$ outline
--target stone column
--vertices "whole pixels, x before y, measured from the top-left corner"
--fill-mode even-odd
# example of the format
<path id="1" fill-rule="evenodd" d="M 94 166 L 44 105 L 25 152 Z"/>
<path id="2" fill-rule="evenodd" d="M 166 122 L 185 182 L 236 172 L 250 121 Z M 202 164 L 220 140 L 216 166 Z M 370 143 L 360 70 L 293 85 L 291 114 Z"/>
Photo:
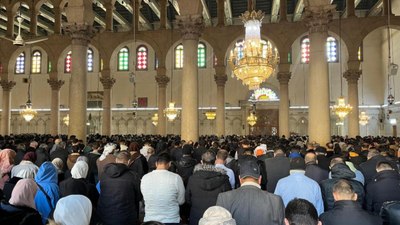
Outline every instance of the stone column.
<path id="1" fill-rule="evenodd" d="M 113 14 L 114 6 L 112 2 L 111 1 L 107 1 L 109 2 L 105 3 L 106 13 L 105 24 L 106 22 L 106 31 L 113 31 Z"/>
<path id="2" fill-rule="evenodd" d="M 182 139 L 187 141 L 191 140 L 197 142 L 199 134 L 199 123 L 198 100 L 198 72 L 197 55 L 198 43 L 202 30 L 203 26 L 202 15 L 186 15 L 178 17 L 178 26 L 180 27 L 182 36 L 185 59 L 183 67 L 182 78 L 182 100 L 181 134 Z"/>
<path id="3" fill-rule="evenodd" d="M 281 70 L 281 68 L 277 75 L 278 80 L 280 84 L 280 91 L 279 112 L 279 136 L 285 135 L 286 139 L 290 134 L 289 127 L 289 89 L 288 84 L 291 77 L 291 73 L 287 70 Z M 290 64 L 287 64 L 288 68 L 289 70 Z"/>
<path id="4" fill-rule="evenodd" d="M 54 136 L 54 135 L 58 135 L 60 130 L 60 107 L 59 109 L 60 101 L 60 90 L 64 83 L 64 81 L 63 80 L 59 80 L 56 78 L 51 78 L 47 80 L 51 88 L 51 113 L 50 118 L 51 116 L 50 122 L 51 120 L 50 129 L 50 134 Z M 56 75 L 52 77 L 57 77 Z M 56 73 L 58 72 L 53 72 Z"/>
<path id="5" fill-rule="evenodd" d="M 158 117 L 157 134 L 160 135 L 164 136 L 167 134 L 166 127 L 166 118 L 164 114 L 164 110 L 167 106 L 167 87 L 168 83 L 170 80 L 166 75 L 166 68 L 164 67 L 159 67 L 157 70 L 157 75 L 155 78 L 158 85 L 158 101 L 157 99 L 158 107 Z"/>
<path id="6" fill-rule="evenodd" d="M 226 67 L 222 65 L 217 65 L 219 66 L 215 66 L 215 69 L 216 73 L 214 77 L 217 85 L 217 95 L 216 108 L 217 106 L 216 113 L 216 135 L 221 136 L 221 135 L 225 135 L 225 84 L 227 80 L 227 76 L 225 72 L 226 71 Z"/>
<path id="7" fill-rule="evenodd" d="M 225 0 L 216 0 L 217 2 L 217 11 L 218 21 L 217 26 L 221 27 L 225 25 Z"/>
<path id="8" fill-rule="evenodd" d="M 7 37 L 13 37 L 14 33 L 14 15 L 15 15 L 12 11 L 10 7 L 7 11 L 7 32 L 6 30 Z"/>
<path id="9" fill-rule="evenodd" d="M 358 81 L 362 72 L 359 70 L 350 69 L 344 73 L 344 77 L 345 77 L 348 83 L 348 103 L 353 107 L 352 112 L 349 113 L 348 118 L 348 136 L 354 138 L 360 134 L 359 123 L 359 112 L 358 85 Z"/>
<path id="10" fill-rule="evenodd" d="M 328 65 L 326 55 L 326 42 L 328 35 L 328 24 L 332 19 L 333 13 L 335 6 L 333 5 L 326 5 L 324 6 L 308 6 L 305 10 L 305 21 L 309 29 L 310 45 L 310 55 L 308 95 L 309 101 L 309 121 L 308 132 L 310 141 L 315 141 L 323 145 L 330 141 L 331 137 L 330 132 L 330 107 L 329 84 L 329 80 Z"/>
<path id="11" fill-rule="evenodd" d="M 346 10 L 347 16 L 348 18 L 353 17 L 355 17 L 355 5 L 354 0 L 346 0 Z"/>
<path id="12" fill-rule="evenodd" d="M 11 117 L 10 113 L 11 103 L 11 92 L 12 88 L 16 85 L 16 82 L 12 81 L 5 80 L 1 80 L 0 83 L 3 89 L 2 107 L 1 126 L 1 135 L 9 135 L 10 133 L 10 123 Z"/>
<path id="13" fill-rule="evenodd" d="M 110 77 L 110 72 L 109 70 L 107 71 L 102 71 L 102 76 L 100 80 L 103 86 L 103 106 L 102 131 L 102 135 L 110 136 L 111 134 L 111 90 L 116 80 L 115 79 Z"/>
<path id="14" fill-rule="evenodd" d="M 167 17 L 167 7 L 168 3 L 167 0 L 160 0 L 160 28 L 158 29 L 166 29 Z"/>
<path id="15" fill-rule="evenodd" d="M 87 99 L 87 55 L 88 45 L 94 33 L 92 29 L 92 26 L 83 24 L 70 24 L 65 27 L 65 31 L 71 36 L 72 40 L 72 46 L 71 44 L 73 62 L 70 82 L 69 99 L 69 107 L 70 109 L 69 114 L 70 120 L 68 130 L 69 135 L 76 135 L 78 139 L 86 141 Z"/>
<path id="16" fill-rule="evenodd" d="M 279 22 L 285 22 L 289 21 L 287 19 L 287 1 L 285 0 L 280 0 L 280 17 L 279 15 L 280 19 Z"/>
<path id="17" fill-rule="evenodd" d="M 54 33 L 57 34 L 61 34 L 61 28 L 62 18 L 61 9 L 59 7 L 55 7 L 53 8 L 54 12 L 54 20 L 55 18 L 54 27 Z"/>
<path id="18" fill-rule="evenodd" d="M 31 35 L 36 36 L 37 34 L 37 21 L 38 11 L 34 8 L 29 9 L 31 10 L 30 21 L 30 33 Z"/>

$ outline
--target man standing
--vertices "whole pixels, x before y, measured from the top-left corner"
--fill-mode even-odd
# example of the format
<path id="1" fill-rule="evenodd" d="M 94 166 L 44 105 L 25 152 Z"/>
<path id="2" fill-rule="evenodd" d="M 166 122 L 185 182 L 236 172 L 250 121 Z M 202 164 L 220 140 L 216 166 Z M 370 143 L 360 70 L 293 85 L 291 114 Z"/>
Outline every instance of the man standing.
<path id="1" fill-rule="evenodd" d="M 178 225 L 180 221 L 179 206 L 183 204 L 185 200 L 185 188 L 181 177 L 174 173 L 168 171 L 171 161 L 170 157 L 167 153 L 163 153 L 158 156 L 156 163 L 156 169 L 142 177 L 141 188 L 145 204 L 145 213 L 144 222 L 151 221 L 158 221 L 168 225 Z"/>
<path id="2" fill-rule="evenodd" d="M 323 169 L 316 164 L 318 163 L 316 154 L 312 152 L 310 152 L 305 155 L 305 160 L 306 166 L 305 175 L 318 183 L 320 183 L 324 180 L 329 178 L 329 171 Z"/>
<path id="3" fill-rule="evenodd" d="M 140 180 L 137 174 L 128 168 L 128 162 L 130 158 L 130 154 L 125 151 L 121 151 L 116 158 L 116 163 L 111 163 L 106 165 L 100 183 L 100 188 L 101 190 L 98 205 L 98 212 L 100 219 L 104 225 L 118 225 L 122 224 L 129 225 L 135 225 L 138 221 L 139 205 L 139 201 L 141 201 L 142 197 L 140 190 Z"/>
<path id="4" fill-rule="evenodd" d="M 216 168 L 220 168 L 226 171 L 227 176 L 229 177 L 229 181 L 232 189 L 236 188 L 235 187 L 235 176 L 233 170 L 225 166 L 226 160 L 228 157 L 228 153 L 226 150 L 222 149 L 220 150 L 219 150 L 216 156 L 215 166 Z"/>
<path id="5" fill-rule="evenodd" d="M 240 181 L 241 187 L 237 189 L 219 194 L 216 205 L 221 206 L 228 210 L 236 221 L 236 225 L 282 225 L 284 221 L 284 207 L 282 199 L 280 197 L 262 190 L 260 184 L 261 182 L 260 169 L 255 159 L 251 160 L 250 159 L 242 162 L 240 168 Z"/>
<path id="6" fill-rule="evenodd" d="M 264 160 L 264 163 L 267 175 L 267 191 L 271 192 L 272 194 L 275 190 L 276 186 L 277 183 L 280 179 L 289 175 L 290 167 L 290 160 L 286 157 L 284 152 L 280 149 L 276 149 L 274 152 L 274 156 L 275 157 Z"/>

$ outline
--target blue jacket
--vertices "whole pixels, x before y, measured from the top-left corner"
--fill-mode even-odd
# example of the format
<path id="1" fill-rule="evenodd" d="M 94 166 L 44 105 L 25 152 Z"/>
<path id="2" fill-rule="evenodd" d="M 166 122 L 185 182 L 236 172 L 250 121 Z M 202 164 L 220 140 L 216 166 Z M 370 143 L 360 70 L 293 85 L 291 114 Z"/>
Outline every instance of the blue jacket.
<path id="1" fill-rule="evenodd" d="M 40 167 L 35 178 L 36 183 L 41 186 L 45 192 L 46 192 L 50 199 L 50 202 L 48 199 L 39 187 L 35 198 L 35 202 L 36 208 L 42 216 L 42 220 L 43 224 L 46 224 L 48 218 L 55 207 L 59 197 L 58 177 L 57 170 L 51 162 L 45 162 Z"/>

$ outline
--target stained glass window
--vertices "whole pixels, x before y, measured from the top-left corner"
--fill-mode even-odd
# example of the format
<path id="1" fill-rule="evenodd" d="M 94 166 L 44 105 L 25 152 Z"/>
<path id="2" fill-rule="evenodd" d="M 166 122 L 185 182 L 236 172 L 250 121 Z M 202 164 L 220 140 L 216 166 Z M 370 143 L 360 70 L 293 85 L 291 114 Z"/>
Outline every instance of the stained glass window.
<path id="1" fill-rule="evenodd" d="M 327 39 L 326 48 L 327 58 L 328 62 L 338 62 L 337 41 L 334 37 L 328 37 Z"/>
<path id="2" fill-rule="evenodd" d="M 25 72 L 25 54 L 23 51 L 17 58 L 16 60 L 15 71 L 16 74 L 24 74 Z"/>
<path id="3" fill-rule="evenodd" d="M 136 69 L 139 70 L 147 70 L 148 66 L 148 50 L 146 46 L 142 45 L 137 48 L 136 57 L 137 64 L 136 65 Z"/>
<path id="4" fill-rule="evenodd" d="M 198 67 L 201 68 L 206 68 L 206 48 L 205 44 L 200 42 L 198 45 Z"/>
<path id="5" fill-rule="evenodd" d="M 183 45 L 181 44 L 179 45 L 175 48 L 175 67 L 176 69 L 180 69 L 183 68 Z"/>
<path id="6" fill-rule="evenodd" d="M 37 50 L 33 52 L 31 62 L 31 73 L 36 74 L 42 73 L 41 72 L 41 52 Z"/>
<path id="7" fill-rule="evenodd" d="M 89 47 L 87 54 L 87 71 L 89 72 L 93 72 L 93 50 L 90 48 Z"/>
<path id="8" fill-rule="evenodd" d="M 126 47 L 124 47 L 119 51 L 118 56 L 118 70 L 121 71 L 128 71 L 129 69 L 129 49 Z"/>
<path id="9" fill-rule="evenodd" d="M 67 54 L 67 55 L 65 59 L 65 64 L 64 69 L 65 73 L 71 73 L 72 67 L 72 51 L 69 51 Z"/>
<path id="10" fill-rule="evenodd" d="M 308 37 L 304 37 L 301 41 L 301 63 L 309 63 L 310 57 L 310 39 Z"/>
<path id="11" fill-rule="evenodd" d="M 250 99 L 254 99 L 257 101 L 275 101 L 279 100 L 277 95 L 274 91 L 269 88 L 261 88 L 254 90 L 254 91 L 252 95 L 251 95 Z"/>

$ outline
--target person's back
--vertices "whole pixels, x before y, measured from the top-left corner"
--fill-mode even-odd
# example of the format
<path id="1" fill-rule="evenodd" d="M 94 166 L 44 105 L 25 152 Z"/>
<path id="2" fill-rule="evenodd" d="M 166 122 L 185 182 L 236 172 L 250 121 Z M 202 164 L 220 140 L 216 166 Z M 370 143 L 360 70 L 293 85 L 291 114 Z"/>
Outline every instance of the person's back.
<path id="1" fill-rule="evenodd" d="M 185 199 L 185 189 L 181 177 L 178 175 L 168 171 L 171 160 L 167 152 L 160 154 L 156 163 L 157 169 L 143 176 L 141 183 L 141 189 L 145 205 L 145 213 L 144 222 L 150 221 L 152 220 L 170 224 L 177 224 L 180 222 L 179 205 L 183 204 Z"/>
<path id="2" fill-rule="evenodd" d="M 312 179 L 318 183 L 326 179 L 328 179 L 329 175 L 329 171 L 323 169 L 317 165 L 317 156 L 313 153 L 307 153 L 305 156 L 305 161 L 306 165 L 305 174 L 306 176 Z"/>
<path id="3" fill-rule="evenodd" d="M 50 153 L 50 160 L 52 161 L 57 158 L 60 158 L 63 162 L 63 169 L 64 171 L 67 170 L 67 159 L 69 154 L 67 149 L 65 147 L 65 142 L 62 142 L 57 145 L 55 150 L 54 151 Z"/>
<path id="4" fill-rule="evenodd" d="M 362 163 L 359 165 L 360 169 L 364 176 L 365 180 L 365 184 L 367 184 L 372 181 L 374 176 L 377 172 L 376 171 L 376 164 L 380 161 L 384 161 L 385 159 L 385 157 L 381 155 L 380 154 L 377 150 L 373 149 L 369 150 L 367 158 L 369 159 L 367 161 Z"/>
<path id="5" fill-rule="evenodd" d="M 121 151 L 118 155 L 115 163 L 106 164 L 100 183 L 100 195 L 98 203 L 98 216 L 104 225 L 118 225 L 122 224 L 131 225 L 136 225 L 138 218 L 139 202 L 142 198 L 140 190 L 140 180 L 137 174 L 129 169 L 127 165 L 130 157 L 129 153 L 125 151 Z"/>
<path id="6" fill-rule="evenodd" d="M 277 184 L 280 179 L 289 175 L 290 167 L 290 160 L 286 157 L 285 156 L 282 150 L 276 150 L 274 154 L 274 158 L 269 158 L 264 161 L 266 171 L 267 175 L 267 191 L 271 192 L 272 193 L 274 192 Z"/>

